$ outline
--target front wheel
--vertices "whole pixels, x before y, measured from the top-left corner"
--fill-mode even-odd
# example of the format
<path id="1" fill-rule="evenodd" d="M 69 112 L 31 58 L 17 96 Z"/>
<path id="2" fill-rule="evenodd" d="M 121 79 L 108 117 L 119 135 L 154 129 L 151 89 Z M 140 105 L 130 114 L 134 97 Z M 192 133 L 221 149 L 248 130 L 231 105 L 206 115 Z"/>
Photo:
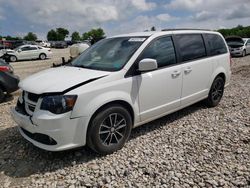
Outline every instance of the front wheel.
<path id="1" fill-rule="evenodd" d="M 245 49 L 242 53 L 242 57 L 245 57 L 246 56 L 246 52 Z"/>
<path id="2" fill-rule="evenodd" d="M 17 61 L 17 57 L 12 55 L 11 57 L 10 55 L 10 61 L 12 62 L 16 62 Z"/>
<path id="3" fill-rule="evenodd" d="M 132 126 L 132 119 L 130 113 L 123 107 L 119 105 L 111 105 L 113 106 L 108 106 L 98 113 L 92 120 L 89 126 L 88 132 L 87 135 L 87 143 L 89 147 L 98 153 L 103 154 L 107 154 L 112 153 L 122 148 L 129 137 L 131 132 Z"/>
<path id="4" fill-rule="evenodd" d="M 211 86 L 208 98 L 206 100 L 208 106 L 210 107 L 214 107 L 218 105 L 222 97 L 224 92 L 224 88 L 225 82 L 223 78 L 219 76 L 217 77 L 216 77 L 212 84 L 212 86 Z"/>

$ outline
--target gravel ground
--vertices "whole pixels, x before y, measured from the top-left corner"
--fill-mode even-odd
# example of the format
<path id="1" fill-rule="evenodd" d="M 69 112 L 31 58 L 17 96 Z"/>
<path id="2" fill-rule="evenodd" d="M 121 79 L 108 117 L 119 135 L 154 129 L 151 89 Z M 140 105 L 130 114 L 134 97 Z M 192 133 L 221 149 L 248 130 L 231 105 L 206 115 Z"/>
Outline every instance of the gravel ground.
<path id="1" fill-rule="evenodd" d="M 231 84 L 225 91 L 225 95 L 219 106 L 215 108 L 208 108 L 201 102 L 185 109 L 139 127 L 133 130 L 131 137 L 123 149 L 110 155 L 102 156 L 94 153 L 85 147 L 63 152 L 52 153 L 41 150 L 24 140 L 17 131 L 16 125 L 10 116 L 9 108 L 15 105 L 17 97 L 14 93 L 14 99 L 0 105 L 0 187 L 72 187 L 138 187 L 250 187 L 250 61 L 250 55 L 246 58 L 234 58 L 233 72 Z M 52 60 L 20 62 L 13 64 L 17 74 L 23 78 L 32 73 L 50 67 L 52 61 L 59 62 L 62 54 L 68 55 L 68 50 L 58 50 L 53 52 L 57 57 Z"/>

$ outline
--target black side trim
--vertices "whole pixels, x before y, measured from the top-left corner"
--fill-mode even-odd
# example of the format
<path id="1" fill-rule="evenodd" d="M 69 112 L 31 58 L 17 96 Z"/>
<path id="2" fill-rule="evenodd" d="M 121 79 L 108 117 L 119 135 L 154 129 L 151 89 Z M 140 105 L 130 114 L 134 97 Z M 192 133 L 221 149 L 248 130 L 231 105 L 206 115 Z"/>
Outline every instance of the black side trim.
<path id="1" fill-rule="evenodd" d="M 73 86 L 61 92 L 53 92 L 41 94 L 40 97 L 48 96 L 57 95 L 62 95 L 68 92 L 81 86 L 92 82 L 96 80 L 100 79 L 107 76 L 108 75 L 105 75 L 103 76 L 91 79 L 88 80 Z"/>
<path id="2" fill-rule="evenodd" d="M 67 89 L 62 92 L 64 94 L 68 92 L 81 86 L 89 83 L 104 77 L 106 77 L 106 75 L 104 76 L 99 77 L 91 79 L 90 79 L 84 82 L 78 84 Z"/>

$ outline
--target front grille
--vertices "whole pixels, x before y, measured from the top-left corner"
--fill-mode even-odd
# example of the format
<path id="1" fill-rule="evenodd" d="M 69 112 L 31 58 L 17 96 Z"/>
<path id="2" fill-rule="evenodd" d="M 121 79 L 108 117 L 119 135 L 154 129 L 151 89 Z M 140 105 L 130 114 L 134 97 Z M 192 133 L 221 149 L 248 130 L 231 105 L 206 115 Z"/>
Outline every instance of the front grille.
<path id="1" fill-rule="evenodd" d="M 21 128 L 21 129 L 25 135 L 34 140 L 40 143 L 47 145 L 55 145 L 58 143 L 55 140 L 47 135 L 39 133 L 32 133 L 23 128 Z"/>
<path id="2" fill-rule="evenodd" d="M 27 93 L 27 97 L 29 100 L 37 103 L 39 98 L 40 98 L 40 95 L 32 93 L 26 92 Z"/>
<path id="3" fill-rule="evenodd" d="M 25 107 L 24 103 L 20 103 L 19 99 L 17 102 L 17 104 L 15 108 L 16 111 L 24 115 L 28 115 L 25 109 Z"/>
<path id="4" fill-rule="evenodd" d="M 23 93 L 23 99 L 25 107 L 26 112 L 31 116 L 32 116 L 35 111 L 38 101 L 41 95 L 36 94 L 25 91 Z"/>
<path id="5" fill-rule="evenodd" d="M 28 104 L 28 107 L 31 112 L 34 112 L 35 110 L 35 106 L 31 105 Z"/>

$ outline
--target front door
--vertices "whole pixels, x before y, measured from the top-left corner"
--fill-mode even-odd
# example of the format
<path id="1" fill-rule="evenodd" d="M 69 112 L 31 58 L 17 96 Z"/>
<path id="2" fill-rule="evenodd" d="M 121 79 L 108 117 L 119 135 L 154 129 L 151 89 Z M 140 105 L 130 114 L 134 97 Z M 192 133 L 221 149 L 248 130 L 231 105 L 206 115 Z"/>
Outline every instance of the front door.
<path id="1" fill-rule="evenodd" d="M 144 121 L 157 118 L 157 117 L 175 110 L 180 107 L 181 90 L 182 82 L 182 72 L 181 74 L 182 65 L 177 65 L 176 62 L 175 50 L 171 36 L 167 36 L 156 39 L 149 44 L 140 56 L 138 62 L 143 59 L 148 58 L 157 60 L 158 68 L 157 70 L 151 71 L 146 73 L 142 73 L 136 76 L 138 84 L 139 94 L 139 99 L 140 113 L 141 121 Z"/>

